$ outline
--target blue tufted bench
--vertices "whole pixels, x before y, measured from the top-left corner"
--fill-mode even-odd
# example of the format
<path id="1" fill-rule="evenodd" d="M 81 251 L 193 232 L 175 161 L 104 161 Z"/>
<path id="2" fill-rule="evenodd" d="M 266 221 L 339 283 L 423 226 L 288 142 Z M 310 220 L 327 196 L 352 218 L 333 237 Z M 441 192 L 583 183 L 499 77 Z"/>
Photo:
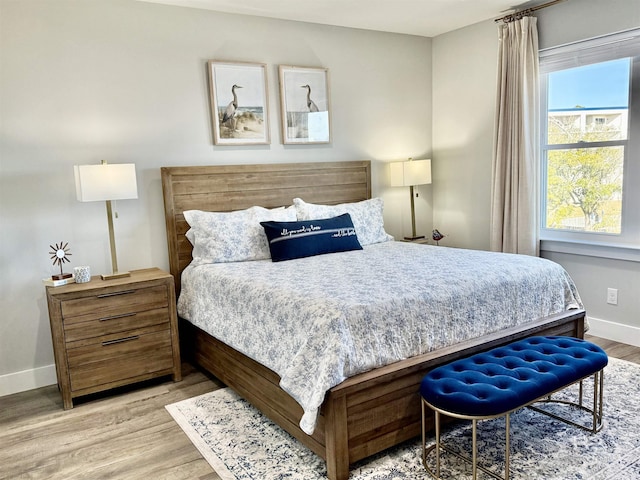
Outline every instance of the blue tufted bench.
<path id="1" fill-rule="evenodd" d="M 598 346 L 585 340 L 565 336 L 559 337 L 531 337 L 441 366 L 429 372 L 422 380 L 420 390 L 422 401 L 422 461 L 428 472 L 436 478 L 440 478 L 440 449 L 451 452 L 440 440 L 440 414 L 461 419 L 472 420 L 472 459 L 462 458 L 472 463 L 473 480 L 477 478 L 477 468 L 497 478 L 502 478 L 484 467 L 478 466 L 476 434 L 477 421 L 505 416 L 506 428 L 505 469 L 505 480 L 509 479 L 509 443 L 510 413 L 526 406 L 594 433 L 602 427 L 603 371 L 608 362 L 607 354 Z M 538 401 L 553 402 L 551 395 L 575 383 L 580 383 L 578 403 L 563 401 L 591 413 L 591 426 L 582 425 L 532 405 Z M 582 405 L 582 381 L 592 375 L 594 379 L 593 409 Z M 426 407 L 434 411 L 435 419 L 435 444 L 426 449 Z M 428 467 L 427 458 L 434 449 L 436 454 L 436 466 L 435 473 Z"/>

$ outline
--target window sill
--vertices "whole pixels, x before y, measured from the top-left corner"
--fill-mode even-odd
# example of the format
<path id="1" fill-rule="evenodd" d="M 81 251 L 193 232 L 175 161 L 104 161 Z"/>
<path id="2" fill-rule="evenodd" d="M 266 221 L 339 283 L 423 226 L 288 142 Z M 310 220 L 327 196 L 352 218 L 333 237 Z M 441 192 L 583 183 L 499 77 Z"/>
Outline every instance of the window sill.
<path id="1" fill-rule="evenodd" d="M 635 262 L 640 262 L 640 247 L 626 246 L 596 243 L 589 243 L 560 240 L 543 240 L 540 240 L 540 251 L 571 254 Z"/>

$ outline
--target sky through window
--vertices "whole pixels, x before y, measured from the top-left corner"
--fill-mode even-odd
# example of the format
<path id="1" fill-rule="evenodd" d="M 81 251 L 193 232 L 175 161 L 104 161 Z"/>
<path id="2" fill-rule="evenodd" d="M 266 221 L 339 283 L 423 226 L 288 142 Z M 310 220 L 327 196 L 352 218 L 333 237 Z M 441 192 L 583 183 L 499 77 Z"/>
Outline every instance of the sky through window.
<path id="1" fill-rule="evenodd" d="M 610 108 L 617 107 L 628 108 L 630 58 L 624 58 L 617 60 L 610 61 L 554 72 L 549 79 L 548 109 L 553 110 L 571 109 L 576 107 L 591 108 Z"/>

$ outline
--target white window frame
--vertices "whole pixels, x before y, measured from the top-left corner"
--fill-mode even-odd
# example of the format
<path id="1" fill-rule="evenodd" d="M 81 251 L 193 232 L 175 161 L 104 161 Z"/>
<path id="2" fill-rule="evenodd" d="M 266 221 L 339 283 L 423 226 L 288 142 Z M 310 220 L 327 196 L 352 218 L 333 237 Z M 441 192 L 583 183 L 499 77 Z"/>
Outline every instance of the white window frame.
<path id="1" fill-rule="evenodd" d="M 542 152 L 540 191 L 540 237 L 542 250 L 636 261 L 640 261 L 640 28 L 561 46 L 540 51 L 541 119 L 541 154 Z M 555 145 L 549 148 L 546 143 L 548 108 L 547 103 L 548 93 L 547 88 L 548 74 L 552 72 L 626 57 L 633 57 L 630 94 L 628 139 L 625 143 L 622 218 L 622 232 L 616 235 L 594 232 L 585 232 L 547 229 L 544 223 L 544 213 L 546 209 L 546 149 L 563 147 Z M 599 146 L 591 142 L 588 146 Z"/>

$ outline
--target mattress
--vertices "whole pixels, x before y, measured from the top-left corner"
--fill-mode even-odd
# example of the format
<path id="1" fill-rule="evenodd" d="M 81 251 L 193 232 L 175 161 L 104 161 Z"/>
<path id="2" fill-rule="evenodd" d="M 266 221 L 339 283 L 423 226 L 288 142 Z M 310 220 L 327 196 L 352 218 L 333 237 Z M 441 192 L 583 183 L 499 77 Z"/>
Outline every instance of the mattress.
<path id="1" fill-rule="evenodd" d="M 534 257 L 391 241 L 366 246 L 361 250 L 329 254 L 281 262 L 267 260 L 187 266 L 182 275 L 182 288 L 178 303 L 179 315 L 223 342 L 271 369 L 281 377 L 280 386 L 302 406 L 304 412 L 299 425 L 308 434 L 313 433 L 319 409 L 328 390 L 349 377 L 368 370 L 570 309 L 583 307 L 573 280 L 561 266 L 548 260 Z"/>

